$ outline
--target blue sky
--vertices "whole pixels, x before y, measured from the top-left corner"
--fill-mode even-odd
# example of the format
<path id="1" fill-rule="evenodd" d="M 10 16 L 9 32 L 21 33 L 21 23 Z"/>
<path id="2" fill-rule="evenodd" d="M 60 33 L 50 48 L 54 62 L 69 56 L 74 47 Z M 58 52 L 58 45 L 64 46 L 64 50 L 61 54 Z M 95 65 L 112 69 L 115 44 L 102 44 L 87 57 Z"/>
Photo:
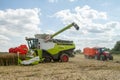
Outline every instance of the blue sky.
<path id="1" fill-rule="evenodd" d="M 13 9 L 17 9 L 22 8 L 26 9 L 33 8 L 40 8 L 41 10 L 42 16 L 41 14 L 42 25 L 40 26 L 44 26 L 44 27 L 49 29 L 51 28 L 48 28 L 53 26 L 60 27 L 57 24 L 61 25 L 60 24 L 62 23 L 59 20 L 48 17 L 49 16 L 53 15 L 55 12 L 65 9 L 73 9 L 77 6 L 81 6 L 81 7 L 85 5 L 89 5 L 90 7 L 99 11 L 103 11 L 107 12 L 108 15 L 111 20 L 120 20 L 119 17 L 120 17 L 119 12 L 120 14 L 120 8 L 119 10 L 120 4 L 119 6 L 120 1 L 119 0 L 113 1 L 115 0 L 75 0 L 72 2 L 71 2 L 68 0 L 53 0 L 53 2 L 51 2 L 48 0 L 11 0 L 13 1 L 7 0 L 0 0 L 0 4 L 1 6 L 0 8 L 1 10 L 10 9 L 8 8 Z M 54 23 L 58 23 L 56 24 Z M 54 29 L 53 27 L 52 29 Z M 50 22 L 52 23 L 49 23 Z"/>
<path id="2" fill-rule="evenodd" d="M 0 24 L 1 25 L 4 27 L 0 27 L 1 31 L 0 36 L 1 44 L 2 42 L 2 40 L 7 40 L 4 45 L 1 45 L 2 48 L 0 50 L 3 51 L 4 51 L 3 47 L 6 50 L 10 47 L 19 45 L 25 39 L 21 39 L 19 38 L 24 38 L 25 36 L 29 36 L 28 33 L 22 34 L 23 35 L 24 35 L 23 37 L 19 36 L 15 37 L 17 36 L 5 35 L 4 30 L 8 31 L 6 27 L 17 29 L 15 31 L 17 31 L 18 27 L 22 29 L 23 31 L 24 27 L 29 32 L 31 32 L 31 34 L 35 34 L 35 32 L 39 33 L 52 33 L 62 28 L 66 25 L 73 21 L 76 21 L 79 26 L 81 27 L 79 32 L 75 33 L 73 30 L 73 32 L 74 33 L 70 35 L 72 36 L 76 34 L 76 39 L 72 38 L 70 38 L 74 40 L 77 46 L 77 48 L 81 48 L 88 46 L 99 46 L 104 45 L 106 48 L 110 43 L 110 46 L 108 47 L 112 48 L 114 43 L 118 40 L 119 40 L 118 36 L 120 35 L 116 30 L 120 31 L 119 30 L 118 26 L 120 22 L 119 16 L 120 18 L 120 4 L 119 6 L 120 1 L 119 0 L 113 1 L 115 0 L 0 0 L 0 9 L 1 13 L 0 14 L 0 19 L 2 16 L 3 20 L 2 18 Z M 14 17 L 20 17 L 18 18 L 17 19 L 23 23 L 22 18 L 26 17 L 26 16 L 31 18 L 29 19 L 27 19 L 25 18 L 24 21 L 31 22 L 30 24 L 36 27 L 30 27 L 29 28 L 34 28 L 31 30 L 34 30 L 33 33 L 30 31 L 27 26 L 21 27 L 19 26 L 27 23 L 22 24 L 16 23 L 16 24 L 9 22 L 12 24 L 7 25 L 5 24 L 8 24 L 8 18 L 11 20 L 11 19 L 16 20 Z M 88 22 L 86 21 L 90 22 L 90 25 L 86 23 L 87 25 L 85 26 L 79 22 L 74 19 L 77 17 L 79 21 L 79 19 L 80 18 L 76 16 L 81 16 L 80 14 L 82 14 L 82 16 L 89 16 L 86 12 L 86 9 L 89 13 L 91 10 L 93 14 L 90 14 L 94 17 L 90 19 L 89 17 L 81 18 L 80 20 L 87 20 L 82 23 Z M 69 37 L 68 37 L 72 31 L 71 29 L 70 32 L 67 32 L 62 35 L 60 35 L 56 38 L 62 37 L 61 38 L 69 39 Z M 31 16 L 32 18 L 32 15 L 28 16 L 30 14 L 26 14 L 26 11 L 26 10 L 30 9 L 31 10 L 27 13 L 32 13 L 37 12 L 33 16 L 35 20 L 36 21 L 32 21 Z M 18 12 L 23 12 L 22 11 L 25 13 L 24 16 L 22 15 L 21 19 Z M 14 13 L 14 10 L 16 14 L 10 15 L 12 14 L 8 13 L 13 11 Z M 20 32 L 18 33 L 16 32 L 15 34 L 21 35 L 21 33 Z M 7 17 L 5 16 L 6 14 L 11 17 Z M 16 25 L 16 27 L 10 27 L 14 25 Z M 92 42 L 96 41 L 97 40 L 96 44 Z M 7 44 L 8 42 L 10 42 L 8 47 Z M 10 29 L 12 30 L 10 33 L 13 34 L 11 32 L 15 30 Z M 97 35 L 101 37 L 98 39 Z M 10 9 L 12 10 L 8 11 L 6 10 Z M 105 40 L 104 40 L 100 38 L 105 38 Z M 80 12 L 81 11 L 85 12 L 84 13 Z M 68 16 L 65 14 L 69 14 L 69 16 Z M 109 34 L 108 36 L 104 34 Z M 13 45 L 12 42 L 15 42 Z M 80 10 L 80 11 L 76 11 L 76 10 Z M 4 19 L 3 17 L 2 15 L 4 15 Z M 89 43 L 86 44 L 86 41 L 87 42 Z M 71 17 L 71 19 L 68 18 Z M 107 31 L 104 30 L 109 30 Z M 106 18 L 107 16 L 107 20 Z M 114 31 L 113 29 L 114 27 Z"/>

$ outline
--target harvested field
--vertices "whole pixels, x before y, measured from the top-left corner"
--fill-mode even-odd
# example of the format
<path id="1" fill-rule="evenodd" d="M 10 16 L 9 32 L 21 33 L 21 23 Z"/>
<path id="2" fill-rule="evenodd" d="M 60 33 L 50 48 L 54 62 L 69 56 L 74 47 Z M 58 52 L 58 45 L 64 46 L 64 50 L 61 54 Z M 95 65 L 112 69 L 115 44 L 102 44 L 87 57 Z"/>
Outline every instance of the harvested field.
<path id="1" fill-rule="evenodd" d="M 83 55 L 77 55 L 73 58 L 70 58 L 70 61 L 65 63 L 55 62 L 57 63 L 41 63 L 37 65 L 31 66 L 0 66 L 0 80 L 120 80 L 120 65 L 119 60 L 120 62 L 120 56 L 114 56 L 115 60 L 113 61 L 101 61 L 85 59 Z"/>

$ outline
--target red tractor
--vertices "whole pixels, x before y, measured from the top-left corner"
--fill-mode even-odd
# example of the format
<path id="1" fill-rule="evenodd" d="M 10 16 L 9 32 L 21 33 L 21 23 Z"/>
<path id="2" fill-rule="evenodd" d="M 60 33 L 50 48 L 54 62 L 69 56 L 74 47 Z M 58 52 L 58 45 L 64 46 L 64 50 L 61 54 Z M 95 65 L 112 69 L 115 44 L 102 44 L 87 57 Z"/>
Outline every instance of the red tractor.
<path id="1" fill-rule="evenodd" d="M 99 47 L 95 47 L 93 48 L 84 48 L 83 52 L 85 56 L 85 58 L 95 58 L 97 60 L 104 60 L 102 61 L 109 60 L 113 60 L 113 56 L 106 50 L 106 48 Z"/>

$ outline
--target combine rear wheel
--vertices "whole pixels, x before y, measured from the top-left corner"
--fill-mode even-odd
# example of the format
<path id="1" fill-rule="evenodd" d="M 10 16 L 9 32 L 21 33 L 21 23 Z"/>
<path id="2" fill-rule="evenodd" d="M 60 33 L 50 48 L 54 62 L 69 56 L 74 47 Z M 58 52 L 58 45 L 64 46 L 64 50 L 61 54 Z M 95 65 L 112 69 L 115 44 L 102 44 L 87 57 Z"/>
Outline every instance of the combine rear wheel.
<path id="1" fill-rule="evenodd" d="M 60 61 L 63 62 L 68 62 L 69 60 L 69 56 L 66 54 L 62 54 L 60 57 Z"/>

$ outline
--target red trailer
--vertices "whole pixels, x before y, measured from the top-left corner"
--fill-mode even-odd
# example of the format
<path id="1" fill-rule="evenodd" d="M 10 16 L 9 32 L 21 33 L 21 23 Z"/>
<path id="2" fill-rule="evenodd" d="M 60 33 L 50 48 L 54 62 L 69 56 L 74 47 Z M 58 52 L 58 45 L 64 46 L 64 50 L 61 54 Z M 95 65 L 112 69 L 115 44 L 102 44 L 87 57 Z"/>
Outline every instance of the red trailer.
<path id="1" fill-rule="evenodd" d="M 106 50 L 106 49 L 101 47 L 97 47 L 91 48 L 87 47 L 83 49 L 83 54 L 84 52 L 85 58 L 91 59 L 89 58 L 94 58 L 98 60 L 104 60 L 102 61 L 107 60 L 113 60 L 113 56 L 107 51 Z"/>
<path id="2" fill-rule="evenodd" d="M 97 54 L 97 50 L 96 49 L 87 47 L 88 48 L 84 48 L 83 51 L 84 54 L 86 58 L 92 58 Z"/>

